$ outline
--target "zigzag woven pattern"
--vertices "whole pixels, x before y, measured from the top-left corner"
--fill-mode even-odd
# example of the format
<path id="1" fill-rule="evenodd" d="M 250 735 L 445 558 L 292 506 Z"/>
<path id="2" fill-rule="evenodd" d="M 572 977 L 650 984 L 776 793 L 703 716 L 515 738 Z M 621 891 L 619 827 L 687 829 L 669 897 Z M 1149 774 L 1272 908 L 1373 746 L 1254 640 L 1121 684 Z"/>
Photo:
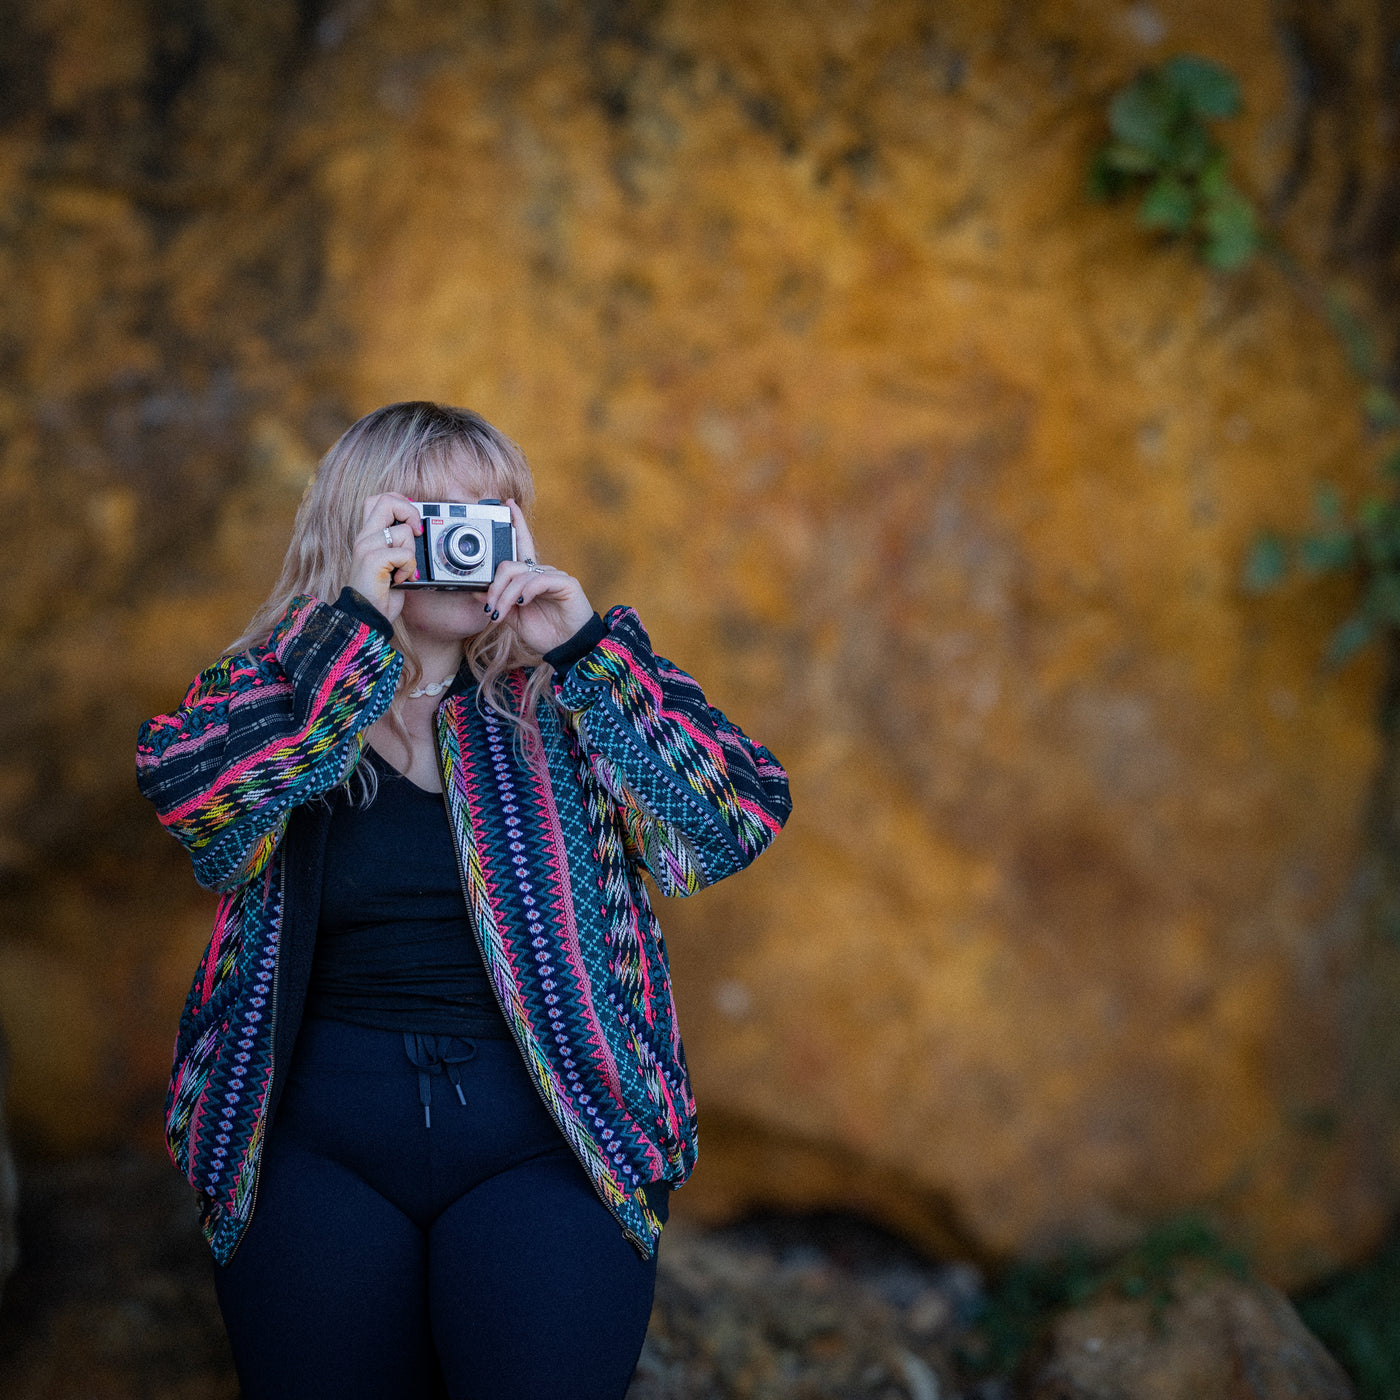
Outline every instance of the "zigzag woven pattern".
<path id="1" fill-rule="evenodd" d="M 608 957 L 607 999 L 616 1035 L 636 1064 L 654 1112 L 654 1138 L 666 1154 L 669 1170 L 683 1179 L 693 1167 L 697 1150 L 694 1103 L 678 1029 L 664 942 L 644 884 L 631 841 L 621 836 L 625 814 L 614 806 L 604 785 L 597 780 L 572 731 L 563 734 L 568 762 L 556 765 L 567 769 L 579 794 L 578 815 L 586 825 L 586 840 L 598 856 L 597 892 L 598 920 Z M 592 910 L 587 889 L 576 902 L 581 909 Z M 554 759 L 553 726 L 544 729 Z"/>
<path id="2" fill-rule="evenodd" d="M 215 1203 L 240 1223 L 248 1217 L 262 1139 L 261 1128 L 272 1072 L 271 1012 L 282 913 L 277 861 L 257 880 L 259 898 L 248 900 L 226 895 L 217 910 L 214 933 L 183 1013 L 177 1038 L 176 1063 L 166 1098 L 166 1140 L 173 1161 L 200 1189 L 208 1205 Z"/>
<path id="3" fill-rule="evenodd" d="M 743 866 L 770 842 L 790 810 L 784 773 L 774 758 L 707 705 L 693 680 L 653 654 L 635 613 L 615 608 L 608 637 L 555 688 L 564 711 L 540 707 L 541 754 L 524 759 L 512 731 L 470 693 L 449 695 L 438 713 L 444 783 L 483 959 L 517 1045 L 542 1099 L 598 1192 L 638 1247 L 650 1254 L 661 1229 L 641 1187 L 652 1179 L 682 1185 L 697 1155 L 695 1106 L 677 1025 L 665 948 L 641 875 L 645 867 L 665 892 L 688 893 Z M 225 660 L 200 675 L 180 710 L 142 726 L 138 761 L 140 786 L 191 853 L 203 882 L 228 888 L 182 1014 L 166 1108 L 170 1155 L 201 1194 L 204 1233 L 220 1263 L 230 1258 L 252 1213 L 274 1077 L 272 1022 L 285 931 L 282 836 L 289 810 L 334 786 L 354 766 L 366 728 L 388 708 L 402 663 L 378 631 L 312 598 L 295 602 L 265 647 Z M 526 676 L 510 679 L 518 705 Z"/>
<path id="4" fill-rule="evenodd" d="M 752 741 L 707 703 L 698 683 L 666 659 L 655 655 L 639 619 L 630 608 L 613 608 L 606 617 L 610 633 L 555 686 L 561 705 L 570 712 L 593 771 L 620 808 L 630 851 L 644 863 L 665 895 L 687 895 L 744 867 L 772 842 L 790 810 L 785 771 L 769 751 Z"/>
<path id="5" fill-rule="evenodd" d="M 138 785 L 159 810 L 161 822 L 189 849 L 199 881 L 212 888 L 233 888 L 265 867 L 281 836 L 290 807 L 314 793 L 335 787 L 360 759 L 363 728 L 384 713 L 393 697 L 403 660 L 373 628 L 313 599 L 297 598 L 263 647 L 222 660 L 199 675 L 176 714 L 154 718 L 140 728 L 137 750 Z"/>
<path id="6" fill-rule="evenodd" d="M 664 1175 L 666 1164 L 657 1147 L 632 1117 L 615 1053 L 594 1006 L 595 988 L 606 985 L 606 950 L 582 945 L 569 878 L 569 850 L 547 768 L 523 760 L 510 728 L 472 696 L 451 696 L 438 715 L 444 782 L 455 828 L 466 836 L 468 896 L 489 976 L 541 1096 L 602 1198 L 636 1233 L 653 1240 L 661 1230 L 638 1188 Z M 525 677 L 512 677 L 517 705 Z"/>

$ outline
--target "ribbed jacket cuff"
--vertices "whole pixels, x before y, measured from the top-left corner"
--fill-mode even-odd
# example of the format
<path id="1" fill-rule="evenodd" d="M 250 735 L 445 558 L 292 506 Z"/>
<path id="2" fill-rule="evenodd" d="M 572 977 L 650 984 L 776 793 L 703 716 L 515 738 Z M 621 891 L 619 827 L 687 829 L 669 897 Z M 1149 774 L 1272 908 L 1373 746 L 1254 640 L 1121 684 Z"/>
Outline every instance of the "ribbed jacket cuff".
<path id="1" fill-rule="evenodd" d="M 596 610 L 590 619 L 572 637 L 544 654 L 542 659 L 554 669 L 556 676 L 562 678 L 570 668 L 590 652 L 608 633 L 608 628 Z"/>
<path id="2" fill-rule="evenodd" d="M 336 608 L 378 631 L 386 641 L 392 641 L 393 633 L 393 625 L 376 607 L 350 586 L 346 584 L 334 604 Z"/>

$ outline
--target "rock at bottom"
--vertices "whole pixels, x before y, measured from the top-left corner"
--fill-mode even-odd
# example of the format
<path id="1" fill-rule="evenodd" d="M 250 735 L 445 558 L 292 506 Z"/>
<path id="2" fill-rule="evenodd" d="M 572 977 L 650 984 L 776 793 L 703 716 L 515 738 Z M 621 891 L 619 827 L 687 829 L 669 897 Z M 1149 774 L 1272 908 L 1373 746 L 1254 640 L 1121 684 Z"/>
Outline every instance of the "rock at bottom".
<path id="1" fill-rule="evenodd" d="M 1028 1363 L 1023 1394 L 1030 1400 L 1354 1400 L 1354 1389 L 1341 1367 L 1307 1328 L 1284 1296 L 1265 1285 L 1183 1276 L 1166 1304 L 1112 1297 L 1072 1311 L 1057 1320 L 1045 1344 Z"/>

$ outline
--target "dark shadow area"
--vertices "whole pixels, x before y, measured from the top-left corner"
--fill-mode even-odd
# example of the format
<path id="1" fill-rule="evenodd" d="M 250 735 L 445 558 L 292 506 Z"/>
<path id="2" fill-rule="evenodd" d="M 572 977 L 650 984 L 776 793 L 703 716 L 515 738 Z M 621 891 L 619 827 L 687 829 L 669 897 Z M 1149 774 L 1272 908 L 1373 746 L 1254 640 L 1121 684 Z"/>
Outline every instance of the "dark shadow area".
<path id="1" fill-rule="evenodd" d="M 970 1265 L 932 1262 L 886 1231 L 852 1216 L 831 1213 L 809 1216 L 764 1213 L 716 1230 L 674 1220 L 664 1236 L 653 1321 L 628 1400 L 725 1400 L 739 1396 L 839 1396 L 862 1400 L 991 1399 L 1006 1392 L 998 1381 L 958 1388 L 950 1357 L 982 1301 L 982 1278 Z M 194 1220 L 189 1190 L 164 1159 L 125 1151 L 67 1161 L 26 1159 L 20 1163 L 22 1260 L 0 1304 L 0 1394 L 7 1400 L 235 1400 L 239 1392 L 212 1287 L 211 1264 Z"/>
<path id="2" fill-rule="evenodd" d="M 1336 1275 L 1296 1299 L 1301 1317 L 1346 1368 L 1357 1386 L 1358 1400 L 1393 1400 L 1400 1395 L 1400 1220 L 1396 1222 L 1386 1243 L 1364 1264 Z"/>
<path id="3" fill-rule="evenodd" d="M 213 1292 L 210 1260 L 195 1221 L 190 1190 L 166 1161 L 127 1150 L 68 1161 L 21 1159 L 20 1266 L 7 1285 L 0 1311 L 0 1394 L 10 1400 L 221 1400 L 232 1400 L 239 1392 Z"/>

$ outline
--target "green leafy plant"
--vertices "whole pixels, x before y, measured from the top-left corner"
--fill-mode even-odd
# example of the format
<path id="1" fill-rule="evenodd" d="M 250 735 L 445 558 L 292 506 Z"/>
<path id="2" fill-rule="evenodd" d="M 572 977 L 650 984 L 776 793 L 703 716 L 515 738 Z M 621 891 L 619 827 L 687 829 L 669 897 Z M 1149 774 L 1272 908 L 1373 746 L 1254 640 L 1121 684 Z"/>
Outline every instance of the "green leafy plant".
<path id="1" fill-rule="evenodd" d="M 1093 156 L 1088 177 L 1091 193 L 1102 200 L 1141 194 L 1137 217 L 1144 226 L 1194 240 L 1208 266 L 1227 271 L 1243 267 L 1267 244 L 1251 203 L 1230 178 L 1226 153 L 1212 132 L 1212 123 L 1238 115 L 1242 105 L 1239 83 L 1227 69 L 1194 55 L 1178 55 L 1142 73 L 1112 96 L 1108 109 L 1109 141 Z M 1295 538 L 1269 532 L 1256 537 L 1243 568 L 1242 582 L 1247 592 L 1268 592 L 1291 574 L 1355 574 L 1362 582 L 1357 604 L 1329 639 L 1327 662 L 1335 667 L 1376 638 L 1400 642 L 1400 446 L 1381 451 L 1380 487 L 1350 511 L 1335 488 L 1325 485 L 1316 492 L 1313 528 Z M 1368 333 L 1339 296 L 1317 297 L 1365 390 L 1363 408 L 1371 434 L 1393 443 L 1400 430 L 1400 406 Z M 1307 282 L 1275 240 L 1267 241 L 1270 252 L 1295 282 Z M 1399 694 L 1383 718 L 1387 725 L 1400 722 Z"/>
<path id="2" fill-rule="evenodd" d="M 1327 655 L 1328 665 L 1338 666 L 1370 641 L 1387 632 L 1400 636 L 1400 500 L 1393 496 L 1371 496 L 1348 514 L 1335 487 L 1323 484 L 1315 494 L 1313 530 L 1294 539 L 1270 532 L 1255 539 L 1245 564 L 1243 579 L 1246 590 L 1260 594 L 1278 585 L 1293 570 L 1309 575 L 1358 572 L 1363 583 L 1354 611 L 1332 632 Z M 1393 484 L 1400 484 L 1400 451 L 1388 456 L 1383 469 Z"/>
<path id="3" fill-rule="evenodd" d="M 1141 191 L 1138 218 L 1145 227 L 1195 239 L 1207 265 L 1222 271 L 1235 270 L 1250 261 L 1262 239 L 1253 206 L 1229 177 L 1227 155 L 1212 133 L 1210 123 L 1236 115 L 1242 106 L 1238 82 L 1225 68 L 1198 57 L 1181 54 L 1141 74 L 1112 98 L 1108 113 L 1112 139 L 1095 154 L 1089 171 L 1090 190 L 1097 199 L 1112 199 Z"/>
<path id="4" fill-rule="evenodd" d="M 1006 1374 L 1013 1371 L 1056 1314 L 1110 1292 L 1126 1298 L 1149 1298 L 1156 1317 L 1171 1299 L 1173 1283 L 1180 1265 L 1189 1260 L 1211 1272 L 1243 1278 L 1249 1276 L 1245 1257 L 1224 1243 L 1212 1226 L 1196 1214 L 1187 1214 L 1166 1219 L 1148 1231 L 1135 1247 L 1118 1256 L 1096 1259 L 1082 1249 L 1071 1250 L 1056 1260 L 1040 1264 L 1019 1264 L 1009 1268 L 990 1290 L 970 1340 L 963 1348 L 958 1360 L 973 1375 Z"/>
<path id="5" fill-rule="evenodd" d="M 1228 71 L 1199 58 L 1180 56 L 1144 73 L 1113 96 L 1108 113 L 1112 139 L 1094 155 L 1089 174 L 1090 193 L 1103 200 L 1141 193 L 1138 217 L 1143 226 L 1194 239 L 1206 264 L 1226 272 L 1243 266 L 1265 248 L 1308 299 L 1318 301 L 1363 386 L 1362 409 L 1379 464 L 1376 487 L 1352 508 L 1330 483 L 1316 488 L 1312 529 L 1292 537 L 1273 532 L 1257 536 L 1244 564 L 1242 583 L 1248 592 L 1267 592 L 1290 576 L 1353 575 L 1360 583 L 1356 604 L 1331 635 L 1326 660 L 1336 667 L 1373 640 L 1388 642 L 1393 662 L 1400 654 L 1400 398 L 1367 330 L 1339 295 L 1318 295 L 1275 238 L 1266 239 L 1249 201 L 1228 177 L 1227 158 L 1209 125 L 1240 112 L 1239 85 Z M 974 1374 L 1011 1371 L 1056 1313 L 1114 1288 L 1125 1296 L 1148 1296 L 1164 1307 L 1175 1262 L 1187 1256 L 1242 1274 L 1243 1266 L 1202 1223 L 1186 1216 L 1153 1232 L 1130 1255 L 1105 1265 L 1076 1252 L 1052 1264 L 1009 1269 L 989 1295 L 972 1344 L 961 1359 Z M 1296 1300 L 1301 1316 L 1350 1371 L 1361 1400 L 1400 1400 L 1400 1237 L 1398 1232 L 1371 1262 L 1330 1279 Z M 1382 707 L 1382 725 L 1400 727 L 1399 679 Z M 1391 933 L 1400 938 L 1400 913 L 1391 910 Z"/>
<path id="6" fill-rule="evenodd" d="M 1246 591 L 1258 594 L 1272 590 L 1294 572 L 1307 576 L 1354 574 L 1361 585 L 1355 607 L 1331 634 L 1326 661 L 1338 667 L 1369 642 L 1382 638 L 1400 639 L 1400 446 L 1393 445 L 1394 433 L 1400 426 L 1400 403 L 1383 382 L 1383 371 L 1369 335 L 1338 297 L 1327 301 L 1327 314 L 1353 368 L 1366 384 L 1362 405 L 1370 432 L 1390 447 L 1381 449 L 1378 488 L 1350 510 L 1333 484 L 1323 484 L 1315 490 L 1312 529 L 1293 538 L 1269 531 L 1256 537 L 1244 564 L 1242 582 Z M 1384 715 L 1386 724 L 1395 722 L 1397 715 Z"/>

